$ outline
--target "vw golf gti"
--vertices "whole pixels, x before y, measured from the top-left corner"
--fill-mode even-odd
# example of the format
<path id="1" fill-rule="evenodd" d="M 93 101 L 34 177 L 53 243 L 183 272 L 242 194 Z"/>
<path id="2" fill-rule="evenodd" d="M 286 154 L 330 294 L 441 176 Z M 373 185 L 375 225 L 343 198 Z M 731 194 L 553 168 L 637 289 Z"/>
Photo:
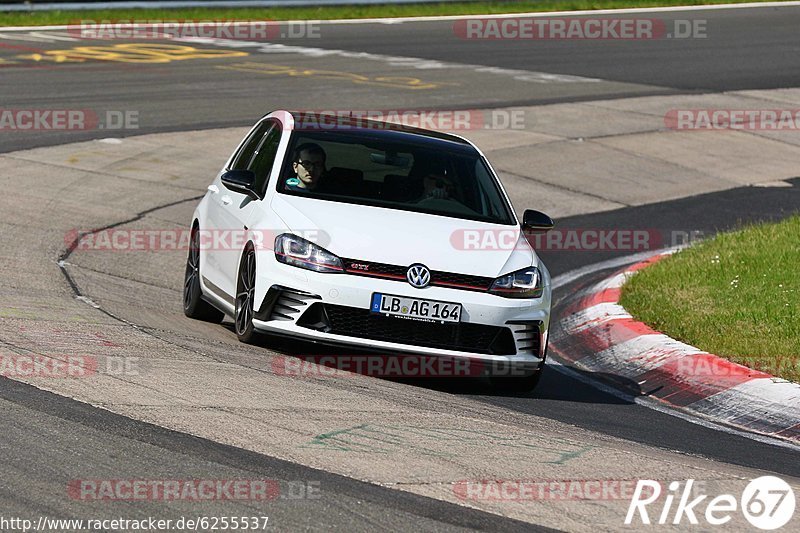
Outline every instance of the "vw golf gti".
<path id="1" fill-rule="evenodd" d="M 528 209 L 519 221 L 494 170 L 479 149 L 463 137 L 387 123 L 337 118 L 335 123 L 299 112 L 277 111 L 262 117 L 237 147 L 194 211 L 184 287 L 184 311 L 188 317 L 219 322 L 226 314 L 233 319 L 236 334 L 242 342 L 254 342 L 261 332 L 308 341 L 392 353 L 454 358 L 482 366 L 496 387 L 525 391 L 535 386 L 545 363 L 551 303 L 550 275 L 525 237 L 525 232 L 546 231 L 554 225 L 548 215 Z"/>

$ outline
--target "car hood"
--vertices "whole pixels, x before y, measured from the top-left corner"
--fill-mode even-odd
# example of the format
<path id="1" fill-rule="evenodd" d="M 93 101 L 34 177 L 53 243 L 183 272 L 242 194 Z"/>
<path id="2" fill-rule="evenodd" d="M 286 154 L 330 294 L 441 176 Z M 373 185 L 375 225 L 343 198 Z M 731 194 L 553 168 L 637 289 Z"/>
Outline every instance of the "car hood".
<path id="1" fill-rule="evenodd" d="M 503 225 L 399 210 L 276 194 L 271 201 L 271 208 L 284 222 L 289 231 L 306 238 L 343 258 L 405 266 L 420 262 L 433 270 L 489 277 L 495 277 L 538 264 L 536 255 L 522 234 L 519 226 Z"/>

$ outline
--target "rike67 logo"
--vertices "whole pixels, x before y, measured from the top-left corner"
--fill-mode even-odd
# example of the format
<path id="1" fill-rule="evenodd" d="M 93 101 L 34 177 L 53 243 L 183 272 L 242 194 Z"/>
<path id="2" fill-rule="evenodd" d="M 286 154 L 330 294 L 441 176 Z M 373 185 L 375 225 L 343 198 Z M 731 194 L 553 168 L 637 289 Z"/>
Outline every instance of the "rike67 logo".
<path id="1" fill-rule="evenodd" d="M 662 525 L 667 524 L 678 525 L 685 523 L 684 519 L 693 525 L 698 525 L 698 515 L 707 523 L 714 526 L 724 525 L 732 520 L 736 513 L 741 512 L 749 523 L 754 527 L 762 530 L 776 530 L 788 524 L 794 513 L 796 503 L 794 493 L 790 485 L 780 478 L 773 476 L 762 476 L 749 482 L 738 499 L 733 494 L 722 494 L 709 499 L 709 495 L 703 494 L 697 495 L 698 491 L 693 489 L 694 480 L 690 479 L 683 483 L 676 481 L 669 482 L 667 492 L 663 493 L 661 481 L 639 480 L 630 503 L 624 523 L 630 525 L 639 519 L 644 525 L 657 524 Z"/>

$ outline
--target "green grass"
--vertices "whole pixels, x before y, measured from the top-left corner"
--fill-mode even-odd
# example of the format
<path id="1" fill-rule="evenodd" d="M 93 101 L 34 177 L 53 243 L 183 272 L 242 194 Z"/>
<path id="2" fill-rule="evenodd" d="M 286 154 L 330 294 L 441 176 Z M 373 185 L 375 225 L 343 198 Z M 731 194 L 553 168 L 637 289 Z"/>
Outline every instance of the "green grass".
<path id="1" fill-rule="evenodd" d="M 201 8 L 169 9 L 130 9 L 110 10 L 11 12 L 0 13 L 0 26 L 21 26 L 66 24 L 81 20 L 140 20 L 319 20 L 343 18 L 360 18 L 414 16 L 494 14 L 542 11 L 584 10 L 687 5 L 704 5 L 728 3 L 743 3 L 751 0 L 548 0 L 525 1 L 497 1 L 363 6 L 337 6 L 282 8 Z"/>
<path id="2" fill-rule="evenodd" d="M 800 215 L 778 223 L 750 226 L 731 233 L 721 234 L 710 240 L 680 252 L 639 272 L 623 287 L 621 303 L 635 318 L 672 337 L 719 356 L 800 383 Z"/>

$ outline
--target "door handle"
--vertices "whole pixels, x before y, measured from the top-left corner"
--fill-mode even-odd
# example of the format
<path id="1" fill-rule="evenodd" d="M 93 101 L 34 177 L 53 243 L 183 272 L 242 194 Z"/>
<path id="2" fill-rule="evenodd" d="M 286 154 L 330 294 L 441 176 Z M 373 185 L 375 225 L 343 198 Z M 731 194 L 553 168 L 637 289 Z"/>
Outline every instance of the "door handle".
<path id="1" fill-rule="evenodd" d="M 222 204 L 225 205 L 229 205 L 232 203 L 232 199 L 229 196 L 225 195 L 226 196 L 222 196 L 221 201 Z"/>
<path id="2" fill-rule="evenodd" d="M 214 184 L 207 186 L 207 190 L 215 194 L 219 192 L 219 188 L 215 185 Z"/>

